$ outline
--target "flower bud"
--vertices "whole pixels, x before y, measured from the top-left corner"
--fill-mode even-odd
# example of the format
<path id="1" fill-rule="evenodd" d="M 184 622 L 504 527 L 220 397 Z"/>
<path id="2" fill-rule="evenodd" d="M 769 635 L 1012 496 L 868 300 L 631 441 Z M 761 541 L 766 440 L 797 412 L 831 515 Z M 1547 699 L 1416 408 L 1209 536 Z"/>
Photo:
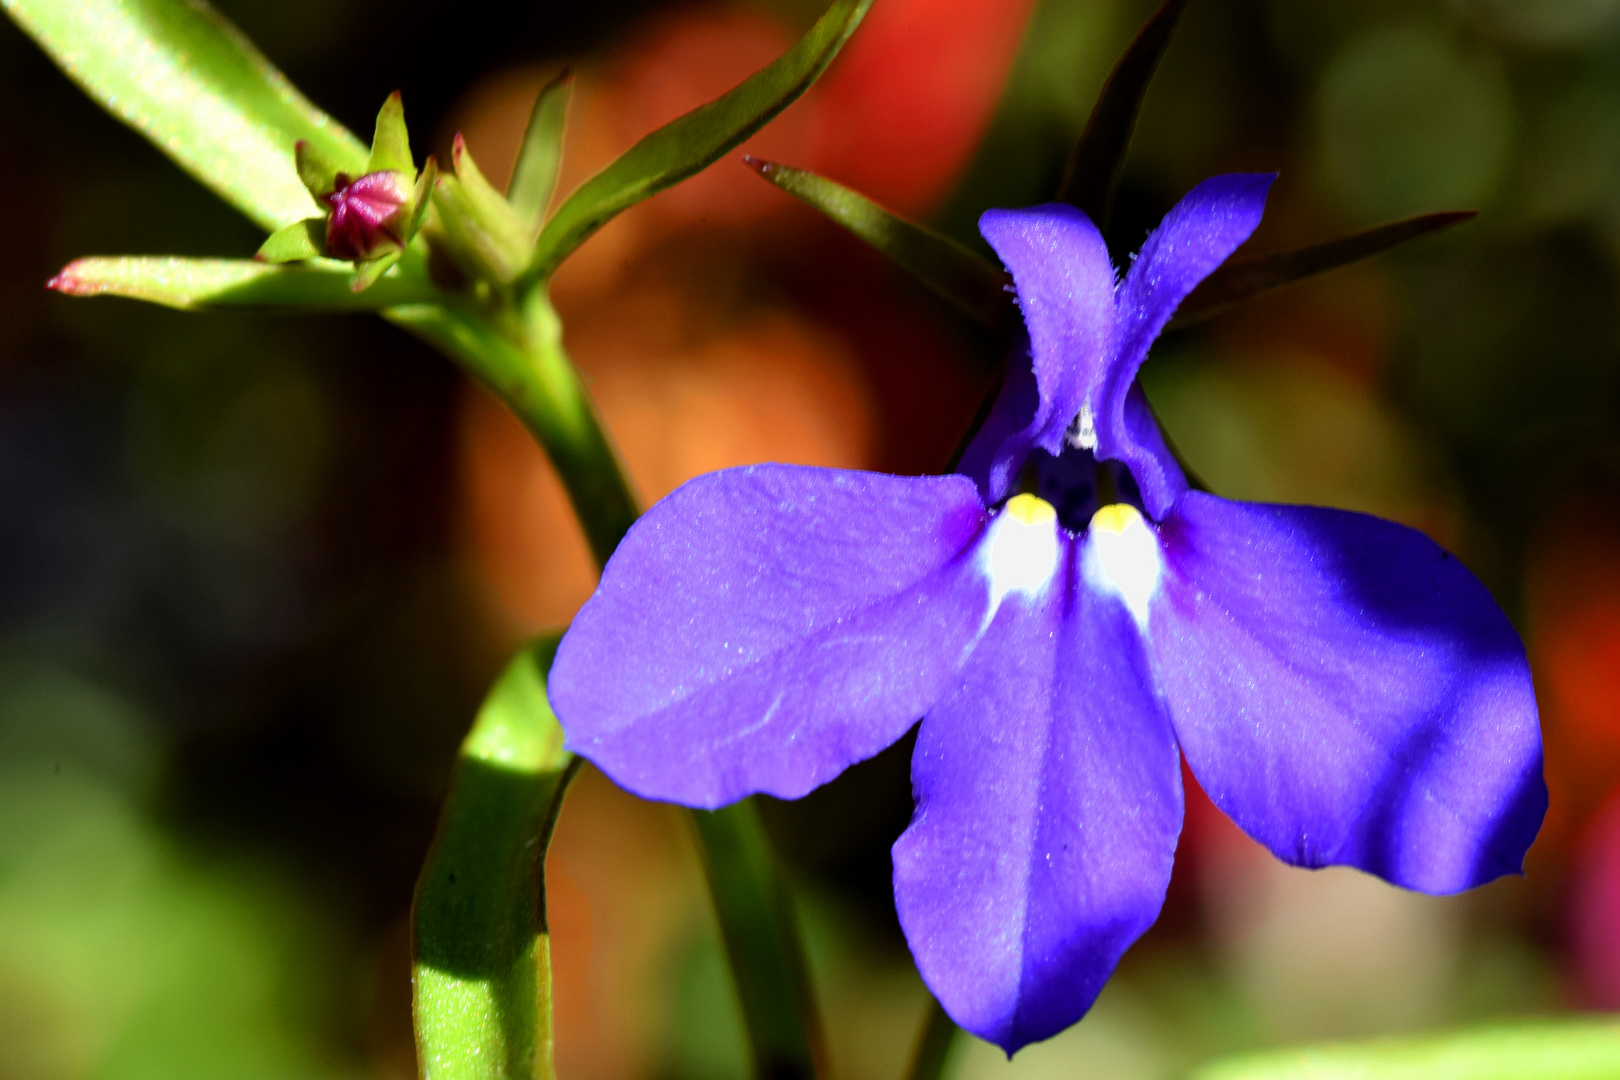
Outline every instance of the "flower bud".
<path id="1" fill-rule="evenodd" d="M 333 258 L 358 261 L 371 260 L 403 249 L 407 239 L 413 201 L 411 176 L 394 170 L 383 170 L 366 174 L 352 181 L 343 173 L 337 174 L 335 189 L 320 197 L 331 209 L 326 232 L 326 254 Z"/>

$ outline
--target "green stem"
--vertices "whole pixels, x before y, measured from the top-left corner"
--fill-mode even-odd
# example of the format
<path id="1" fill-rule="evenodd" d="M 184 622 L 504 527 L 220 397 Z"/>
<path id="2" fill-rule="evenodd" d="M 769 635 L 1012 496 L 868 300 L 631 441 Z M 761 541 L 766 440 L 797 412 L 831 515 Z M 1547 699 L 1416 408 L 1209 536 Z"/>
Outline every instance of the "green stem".
<path id="1" fill-rule="evenodd" d="M 547 453 L 561 477 L 600 569 L 639 514 L 628 480 L 587 393 L 562 346 L 560 322 L 540 286 L 521 302 L 492 314 L 471 306 L 414 305 L 389 309 L 386 316 L 443 350 L 496 392 L 528 426 Z M 753 805 L 742 803 L 713 812 L 693 811 L 715 909 L 743 1010 L 758 1080 L 811 1080 L 821 1063 L 820 1030 L 797 928 L 780 873 Z"/>
<path id="2" fill-rule="evenodd" d="M 915 1049 L 907 1080 L 938 1080 L 941 1076 L 958 1029 L 935 998 L 930 996 L 927 1015 Z"/>
<path id="3" fill-rule="evenodd" d="M 385 315 L 450 355 L 499 396 L 527 426 L 556 468 L 599 568 L 607 560 L 639 513 L 629 482 L 588 395 L 561 343 L 561 324 L 542 287 L 519 306 L 491 314 L 468 305 L 411 305 L 389 309 Z"/>
<path id="4" fill-rule="evenodd" d="M 435 838 L 421 874 L 413 904 L 413 1008 L 421 1075 L 427 1080 L 554 1080 L 549 930 L 545 919 L 544 858 L 565 792 L 581 762 L 562 748 L 563 735 L 545 695 L 545 678 L 558 640 L 554 634 L 520 651 L 494 685 L 463 744 Z"/>
<path id="5" fill-rule="evenodd" d="M 754 1075 L 763 1080 L 810 1080 L 818 1074 L 819 1025 L 789 896 L 782 881 L 755 806 L 749 799 L 716 811 L 692 811 L 692 820 L 703 851 L 706 873 L 751 1044 Z"/>

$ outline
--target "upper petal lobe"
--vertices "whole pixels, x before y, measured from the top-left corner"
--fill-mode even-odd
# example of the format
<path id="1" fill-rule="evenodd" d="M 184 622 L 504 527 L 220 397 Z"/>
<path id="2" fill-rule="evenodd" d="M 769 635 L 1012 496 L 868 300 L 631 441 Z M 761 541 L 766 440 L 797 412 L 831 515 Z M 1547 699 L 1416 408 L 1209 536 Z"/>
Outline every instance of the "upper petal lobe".
<path id="1" fill-rule="evenodd" d="M 1227 174 L 1207 179 L 1182 198 L 1145 242 L 1118 289 L 1116 347 L 1095 405 L 1099 457 L 1124 461 L 1136 477 L 1151 517 L 1161 518 L 1180 493 L 1174 486 L 1175 476 L 1160 477 L 1166 457 L 1141 442 L 1125 406 L 1138 372 L 1152 345 L 1185 297 L 1247 240 L 1259 224 L 1274 174 Z"/>
<path id="2" fill-rule="evenodd" d="M 1062 449 L 1064 433 L 1094 386 L 1099 386 L 1114 343 L 1114 273 L 1103 238 L 1086 215 L 1066 204 L 1050 204 L 1015 210 L 991 210 L 981 218 L 980 229 L 1014 279 L 1028 337 L 1028 356 L 1012 355 L 1007 382 L 986 423 L 963 456 L 962 471 L 979 481 L 985 501 L 995 504 L 1007 495 L 1018 469 L 1033 448 L 1040 446 L 1055 455 Z"/>
<path id="3" fill-rule="evenodd" d="M 898 739 L 934 701 L 977 636 L 988 605 L 988 590 L 966 553 L 987 519 L 972 484 L 963 477 L 912 478 L 781 465 L 766 465 L 719 471 L 693 480 L 650 509 L 629 533 L 560 645 L 548 686 L 571 748 L 590 759 L 619 784 L 643 796 L 713 808 L 756 791 L 796 798 Z"/>
<path id="4" fill-rule="evenodd" d="M 1517 635 L 1488 592 L 1459 562 L 1416 531 L 1362 514 L 1315 508 L 1235 503 L 1189 492 L 1163 524 L 1166 575 L 1150 614 L 1149 637 L 1161 688 L 1188 763 L 1218 806 L 1283 860 L 1302 866 L 1352 865 L 1406 887 L 1433 893 L 1452 893 L 1519 870 L 1546 808 L 1537 713 L 1524 652 Z"/>
<path id="5" fill-rule="evenodd" d="M 1055 1034 L 1084 1016 L 1125 949 L 1155 920 L 1162 904 L 1181 822 L 1180 760 L 1168 722 L 1152 694 L 1140 636 L 1123 602 L 1091 593 L 1078 581 L 1077 558 L 1070 554 L 1061 570 L 1064 586 L 1034 597 L 1009 594 L 952 690 L 925 716 L 912 764 L 916 809 L 911 825 L 894 847 L 896 904 L 911 950 L 928 985 L 958 1024 L 1009 1051 Z"/>

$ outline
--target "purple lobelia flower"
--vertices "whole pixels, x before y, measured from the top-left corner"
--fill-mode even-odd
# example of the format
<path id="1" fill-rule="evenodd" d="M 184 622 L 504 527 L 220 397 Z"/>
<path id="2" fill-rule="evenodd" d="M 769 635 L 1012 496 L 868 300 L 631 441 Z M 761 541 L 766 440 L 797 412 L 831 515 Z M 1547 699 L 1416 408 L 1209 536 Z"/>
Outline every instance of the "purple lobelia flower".
<path id="1" fill-rule="evenodd" d="M 958 1024 L 1010 1051 L 1058 1032 L 1084 1015 L 1125 949 L 1157 918 L 1182 821 L 1181 756 L 1219 807 L 1281 859 L 1299 866 L 1351 865 L 1410 889 L 1449 894 L 1519 870 L 1546 808 L 1536 708 L 1523 647 L 1501 610 L 1465 567 L 1416 531 L 1369 516 L 1328 509 L 1236 503 L 1191 490 L 1164 442 L 1134 377 L 1151 344 L 1187 293 L 1236 249 L 1258 225 L 1271 176 L 1230 174 L 1205 181 L 1174 208 L 1118 282 L 1097 228 L 1063 204 L 986 213 L 980 227 L 1013 276 L 1029 337 L 990 416 L 962 459 L 962 475 L 922 478 L 778 465 L 731 469 L 694 479 L 652 508 L 627 536 L 559 648 L 548 686 L 571 747 L 636 794 L 709 808 L 758 792 L 797 798 L 897 740 L 922 717 L 912 768 L 916 814 L 893 850 L 897 912 L 923 978 Z"/>

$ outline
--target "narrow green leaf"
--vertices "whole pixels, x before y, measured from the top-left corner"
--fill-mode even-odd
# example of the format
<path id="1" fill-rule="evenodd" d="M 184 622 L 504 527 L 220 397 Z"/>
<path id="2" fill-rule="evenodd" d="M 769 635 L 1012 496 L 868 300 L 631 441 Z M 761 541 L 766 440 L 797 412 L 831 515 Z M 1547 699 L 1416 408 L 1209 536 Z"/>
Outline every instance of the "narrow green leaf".
<path id="1" fill-rule="evenodd" d="M 507 199 L 516 213 L 533 231 L 539 228 L 552 197 L 562 161 L 562 143 L 573 86 L 572 72 L 564 71 L 541 91 L 532 111 L 507 192 Z"/>
<path id="2" fill-rule="evenodd" d="M 290 224 L 272 233 L 255 255 L 255 260 L 275 264 L 307 260 L 325 256 L 325 236 L 327 223 L 324 218 L 314 217 Z"/>
<path id="3" fill-rule="evenodd" d="M 357 172 L 366 162 L 366 150 L 350 133 L 307 101 L 236 28 L 201 0 L 0 0 L 0 6 L 95 100 L 146 137 L 181 166 L 268 231 L 310 216 L 317 211 L 293 164 L 294 144 L 302 139 L 338 168 Z"/>
<path id="4" fill-rule="evenodd" d="M 766 179 L 821 212 L 888 257 L 980 325 L 992 330 L 1001 328 L 1009 318 L 1016 318 L 1016 308 L 1007 289 L 1011 281 L 1000 268 L 957 242 L 900 217 L 855 191 L 810 172 L 747 157 L 745 161 Z"/>
<path id="5" fill-rule="evenodd" d="M 1451 1080 L 1609 1080 L 1620 1075 L 1620 1021 L 1607 1019 L 1521 1023 L 1446 1035 L 1277 1051 L 1228 1060 L 1198 1069 L 1189 1080 Z"/>
<path id="6" fill-rule="evenodd" d="M 563 747 L 563 734 L 546 696 L 545 681 L 560 635 L 552 634 L 524 649 L 513 659 L 490 692 L 462 746 L 437 833 L 418 884 L 413 907 L 413 998 L 417 1046 L 422 1076 L 428 1080 L 550 1080 L 554 1075 L 549 934 L 545 919 L 544 859 L 566 789 L 578 763 Z"/>
<path id="7" fill-rule="evenodd" d="M 836 0 L 809 31 L 782 56 L 721 97 L 686 114 L 645 137 L 601 171 L 582 184 L 563 203 L 541 231 L 531 278 L 546 277 L 563 259 L 606 222 L 626 208 L 698 172 L 753 134 L 812 85 L 845 44 L 870 7 L 872 0 Z"/>
<path id="8" fill-rule="evenodd" d="M 1228 263 L 1206 278 L 1180 305 L 1171 326 L 1178 328 L 1212 315 L 1254 295 L 1370 257 L 1422 235 L 1472 219 L 1478 212 L 1469 210 L 1432 213 L 1390 223 L 1332 241 L 1288 252 Z"/>
<path id="9" fill-rule="evenodd" d="M 1121 174 L 1126 153 L 1145 94 L 1187 0 L 1166 0 L 1135 38 L 1106 81 L 1082 135 L 1070 157 L 1058 193 L 1059 200 L 1073 204 L 1087 214 L 1100 229 L 1106 229 L 1113 197 Z"/>
<path id="10" fill-rule="evenodd" d="M 416 176 L 416 168 L 411 153 L 400 92 L 396 90 L 389 95 L 378 114 L 370 156 L 365 167 L 365 173 L 392 170 Z"/>
<path id="11" fill-rule="evenodd" d="M 483 176 L 458 133 L 454 146 L 455 176 L 440 176 L 433 195 L 439 206 L 439 222 L 452 249 L 469 273 L 479 277 L 487 276 L 506 284 L 515 280 L 529 263 L 532 249 L 528 236 L 529 231 L 505 199 Z"/>
<path id="12" fill-rule="evenodd" d="M 820 1028 L 790 901 L 753 802 L 747 800 L 719 810 L 691 812 L 747 1030 L 756 1080 L 812 1080 L 821 1061 Z"/>
<path id="13" fill-rule="evenodd" d="M 47 284 L 50 288 L 74 296 L 116 295 L 186 310 L 226 307 L 283 307 L 322 310 L 373 310 L 434 300 L 440 294 L 426 279 L 420 255 L 413 255 L 414 273 L 389 276 L 361 295 L 351 291 L 352 265 L 323 259 L 312 263 L 277 266 L 254 260 L 202 259 L 171 257 L 90 257 L 73 262 Z"/>

